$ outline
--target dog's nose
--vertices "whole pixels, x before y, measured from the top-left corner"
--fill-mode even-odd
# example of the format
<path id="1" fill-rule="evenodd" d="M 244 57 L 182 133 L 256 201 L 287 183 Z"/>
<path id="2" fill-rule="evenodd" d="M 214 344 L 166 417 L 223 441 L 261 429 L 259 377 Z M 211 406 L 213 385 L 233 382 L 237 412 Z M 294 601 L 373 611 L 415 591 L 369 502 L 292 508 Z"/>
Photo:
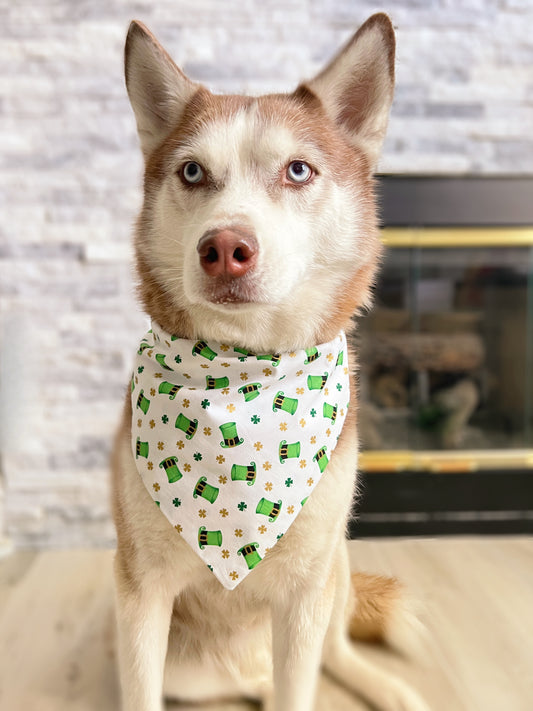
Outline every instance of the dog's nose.
<path id="1" fill-rule="evenodd" d="M 202 267 L 208 276 L 221 276 L 240 277 L 247 273 L 256 264 L 258 251 L 258 243 L 256 238 L 250 231 L 239 228 L 227 228 L 218 230 L 211 230 L 204 234 L 198 244 L 197 249 Z"/>

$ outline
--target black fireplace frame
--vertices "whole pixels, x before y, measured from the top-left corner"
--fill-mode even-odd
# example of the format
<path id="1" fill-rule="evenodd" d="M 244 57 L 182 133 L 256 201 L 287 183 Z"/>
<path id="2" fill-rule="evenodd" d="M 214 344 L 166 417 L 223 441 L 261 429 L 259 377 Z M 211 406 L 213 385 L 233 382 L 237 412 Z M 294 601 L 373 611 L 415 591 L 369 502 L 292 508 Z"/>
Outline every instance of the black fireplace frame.
<path id="1" fill-rule="evenodd" d="M 417 536 L 491 534 L 533 534 L 533 468 L 513 468 L 441 473 L 415 470 L 362 472 L 359 476 L 360 492 L 349 531 L 352 538 L 394 536 Z M 490 177 L 464 176 L 453 177 L 381 175 L 377 180 L 382 227 L 428 228 L 433 227 L 471 228 L 476 227 L 533 227 L 533 177 L 499 176 Z"/>

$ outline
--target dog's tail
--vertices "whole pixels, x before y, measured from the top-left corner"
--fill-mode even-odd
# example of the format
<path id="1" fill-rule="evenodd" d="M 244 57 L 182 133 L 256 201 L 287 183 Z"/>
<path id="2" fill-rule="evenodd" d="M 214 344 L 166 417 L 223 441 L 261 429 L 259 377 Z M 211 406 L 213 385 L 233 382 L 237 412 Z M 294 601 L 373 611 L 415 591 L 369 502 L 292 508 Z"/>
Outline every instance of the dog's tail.
<path id="1" fill-rule="evenodd" d="M 425 628 L 419 618 L 421 607 L 419 602 L 410 597 L 403 585 L 395 578 L 356 572 L 351 577 L 355 598 L 354 611 L 349 621 L 349 633 L 353 640 L 377 643 L 384 643 L 409 656 L 418 656 L 422 650 L 425 637 Z"/>

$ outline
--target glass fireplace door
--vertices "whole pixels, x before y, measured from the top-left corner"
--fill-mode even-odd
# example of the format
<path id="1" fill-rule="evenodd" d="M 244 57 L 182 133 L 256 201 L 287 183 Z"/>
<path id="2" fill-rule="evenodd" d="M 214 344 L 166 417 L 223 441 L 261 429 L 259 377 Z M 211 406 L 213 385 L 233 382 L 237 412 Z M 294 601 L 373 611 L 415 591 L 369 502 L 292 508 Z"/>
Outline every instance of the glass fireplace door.
<path id="1" fill-rule="evenodd" d="M 376 290 L 374 309 L 359 321 L 357 337 L 360 369 L 361 397 L 359 420 L 363 467 L 370 470 L 425 469 L 444 471 L 533 466 L 533 230 L 523 228 L 497 229 L 384 229 L 384 240 L 388 248 Z"/>

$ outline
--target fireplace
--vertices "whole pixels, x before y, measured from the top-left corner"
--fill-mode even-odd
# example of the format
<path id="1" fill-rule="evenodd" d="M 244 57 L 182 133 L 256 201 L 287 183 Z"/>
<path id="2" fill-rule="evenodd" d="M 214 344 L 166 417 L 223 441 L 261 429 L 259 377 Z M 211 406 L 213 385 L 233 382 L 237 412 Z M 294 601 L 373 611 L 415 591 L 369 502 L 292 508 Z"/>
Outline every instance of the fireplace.
<path id="1" fill-rule="evenodd" d="M 357 339 L 360 367 L 359 433 L 362 447 L 360 466 L 363 473 L 363 493 L 354 535 L 377 535 L 459 533 L 524 533 L 533 531 L 533 179 L 384 177 L 379 182 L 383 219 L 383 241 L 388 248 L 377 285 L 373 311 L 359 319 Z"/>

